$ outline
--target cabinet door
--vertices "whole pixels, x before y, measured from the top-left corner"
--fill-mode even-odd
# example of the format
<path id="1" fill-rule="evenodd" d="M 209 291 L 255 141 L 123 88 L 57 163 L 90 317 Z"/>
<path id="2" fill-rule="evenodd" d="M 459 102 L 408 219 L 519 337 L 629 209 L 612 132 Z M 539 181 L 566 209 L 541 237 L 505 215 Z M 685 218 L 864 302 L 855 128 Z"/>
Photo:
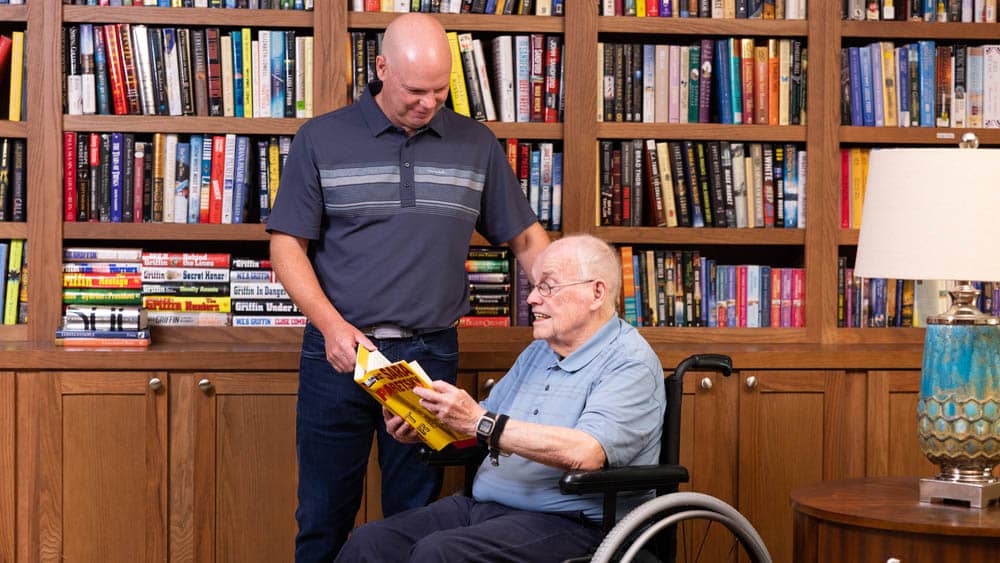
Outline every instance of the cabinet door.
<path id="1" fill-rule="evenodd" d="M 681 490 L 699 492 L 714 496 L 735 506 L 737 478 L 736 464 L 737 448 L 737 432 L 736 417 L 738 397 L 738 383 L 736 374 L 727 378 L 716 372 L 688 372 L 685 376 L 683 390 L 680 463 L 689 469 L 690 482 L 681 486 Z M 678 534 L 678 561 L 693 560 L 698 552 L 702 561 L 726 562 L 735 560 L 735 553 L 731 551 L 733 536 L 716 525 L 708 526 L 707 522 L 684 523 Z"/>
<path id="2" fill-rule="evenodd" d="M 776 563 L 792 563 L 793 516 L 790 504 L 790 491 L 800 486 L 820 481 L 864 476 L 865 380 L 863 375 L 830 370 L 826 371 L 753 371 L 740 373 L 739 437 L 739 509 L 760 533 Z"/>
<path id="3" fill-rule="evenodd" d="M 7 468 L 15 468 L 15 374 L 10 372 L 0 372 L 0 467 Z M 15 471 L 3 469 L 0 473 L 0 561 L 14 561 L 15 553 Z"/>
<path id="4" fill-rule="evenodd" d="M 917 408 L 921 375 L 919 371 L 873 371 L 868 373 L 867 422 L 868 426 L 867 459 L 866 475 L 871 477 L 880 476 L 910 476 L 933 477 L 939 473 L 939 468 L 930 462 L 920 450 L 917 434 Z"/>
<path id="5" fill-rule="evenodd" d="M 171 559 L 175 561 L 265 561 L 270 562 L 293 561 L 294 549 L 297 472 L 295 444 L 296 372 L 277 373 L 213 373 L 173 374 L 171 394 L 171 512 L 170 527 Z"/>
<path id="6" fill-rule="evenodd" d="M 167 497 L 167 419 L 166 374 L 147 372 L 43 372 L 17 375 L 19 426 L 17 434 L 18 466 L 18 559 L 26 561 L 134 562 L 166 561 Z"/>

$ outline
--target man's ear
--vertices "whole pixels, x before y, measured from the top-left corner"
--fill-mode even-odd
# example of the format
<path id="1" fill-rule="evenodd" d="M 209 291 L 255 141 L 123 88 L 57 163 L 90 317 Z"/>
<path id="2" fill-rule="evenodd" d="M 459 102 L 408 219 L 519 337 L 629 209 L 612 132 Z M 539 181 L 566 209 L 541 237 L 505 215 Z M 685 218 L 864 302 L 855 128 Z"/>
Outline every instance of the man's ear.
<path id="1" fill-rule="evenodd" d="M 592 307 L 596 310 L 601 308 L 607 299 L 609 294 L 607 285 L 605 281 L 598 278 L 593 284 L 593 303 Z"/>
<path id="2" fill-rule="evenodd" d="M 384 55 L 377 55 L 375 62 L 375 68 L 378 79 L 384 81 L 384 77 L 386 66 L 386 60 Z"/>

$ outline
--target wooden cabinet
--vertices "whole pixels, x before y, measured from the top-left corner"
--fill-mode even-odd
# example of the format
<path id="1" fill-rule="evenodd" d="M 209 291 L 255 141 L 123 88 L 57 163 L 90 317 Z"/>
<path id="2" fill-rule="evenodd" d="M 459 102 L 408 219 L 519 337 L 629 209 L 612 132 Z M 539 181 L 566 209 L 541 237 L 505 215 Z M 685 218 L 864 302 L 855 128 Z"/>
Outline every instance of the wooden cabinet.
<path id="1" fill-rule="evenodd" d="M 17 374 L 17 406 L 19 414 L 17 438 L 18 474 L 18 559 L 25 561 L 97 561 L 108 562 L 167 561 L 167 395 L 168 377 L 165 372 L 45 372 Z"/>
<path id="2" fill-rule="evenodd" d="M 867 437 L 866 476 L 874 477 L 885 476 L 912 476 L 931 477 L 939 473 L 939 468 L 928 460 L 920 450 L 917 434 L 917 404 L 919 396 L 920 371 L 870 371 L 867 377 Z"/>
<path id="3" fill-rule="evenodd" d="M 188 373 L 171 375 L 170 540 L 172 561 L 222 562 L 227 561 L 289 561 L 293 560 L 297 477 L 295 442 L 295 414 L 297 374 L 293 372 L 263 372 L 259 373 Z"/>

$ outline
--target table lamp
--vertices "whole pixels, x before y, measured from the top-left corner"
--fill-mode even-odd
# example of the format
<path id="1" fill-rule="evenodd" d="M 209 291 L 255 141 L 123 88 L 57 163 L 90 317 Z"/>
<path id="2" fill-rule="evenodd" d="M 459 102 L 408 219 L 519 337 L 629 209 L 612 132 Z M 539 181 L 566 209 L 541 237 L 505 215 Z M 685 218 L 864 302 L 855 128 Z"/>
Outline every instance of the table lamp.
<path id="1" fill-rule="evenodd" d="M 871 155 L 854 274 L 864 277 L 927 280 L 958 280 L 958 286 L 950 292 L 952 303 L 950 310 L 927 318 L 918 409 L 918 436 L 922 452 L 941 469 L 939 476 L 920 480 L 920 501 L 961 500 L 979 509 L 1000 497 L 1000 482 L 992 473 L 1000 458 L 1000 326 L 997 318 L 981 313 L 975 305 L 979 292 L 970 281 L 1000 281 L 1000 149 L 979 149 L 975 135 L 966 133 L 959 148 L 923 148 L 873 149 Z"/>

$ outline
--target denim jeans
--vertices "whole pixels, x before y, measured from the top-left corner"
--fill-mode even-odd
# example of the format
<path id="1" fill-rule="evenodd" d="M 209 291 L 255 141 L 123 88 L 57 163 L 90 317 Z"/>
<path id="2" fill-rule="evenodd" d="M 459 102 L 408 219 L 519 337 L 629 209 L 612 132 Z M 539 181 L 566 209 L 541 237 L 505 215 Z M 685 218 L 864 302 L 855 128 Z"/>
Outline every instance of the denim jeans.
<path id="1" fill-rule="evenodd" d="M 379 458 L 382 474 L 382 506 L 385 516 L 428 504 L 439 495 L 442 477 L 441 470 L 427 466 L 416 458 L 416 446 L 397 443 L 386 431 L 380 405 L 353 381 L 353 373 L 337 372 L 326 359 L 323 334 L 309 324 L 305 330 L 302 347 L 297 405 L 296 438 L 299 471 L 297 520 L 298 524 L 295 553 L 297 562 L 333 561 L 353 527 L 362 496 L 363 485 L 373 434 L 377 437 Z M 454 384 L 457 378 L 458 354 L 457 331 L 453 328 L 403 339 L 370 339 L 390 361 L 417 360 L 431 378 L 444 380 Z"/>

